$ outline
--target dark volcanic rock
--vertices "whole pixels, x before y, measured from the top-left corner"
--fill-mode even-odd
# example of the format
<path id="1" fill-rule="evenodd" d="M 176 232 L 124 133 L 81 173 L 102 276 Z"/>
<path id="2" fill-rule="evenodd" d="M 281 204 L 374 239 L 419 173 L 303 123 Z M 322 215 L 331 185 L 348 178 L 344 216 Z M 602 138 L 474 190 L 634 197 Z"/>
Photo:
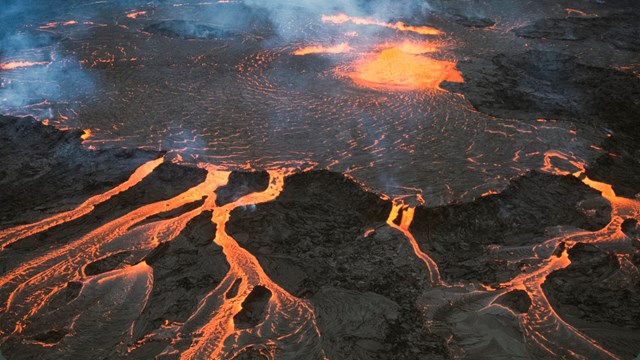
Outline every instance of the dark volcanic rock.
<path id="1" fill-rule="evenodd" d="M 448 88 L 461 90 L 473 105 L 479 110 L 495 116 L 528 119 L 540 118 L 573 121 L 581 121 L 602 126 L 609 126 L 628 135 L 638 135 L 640 131 L 635 125 L 636 115 L 640 109 L 640 79 L 632 75 L 618 70 L 602 68 L 580 64 L 575 57 L 558 52 L 533 50 L 513 55 L 498 55 L 492 58 L 491 64 L 480 72 L 473 68 L 473 62 L 459 64 L 465 78 L 465 83 L 455 84 L 449 83 L 445 84 Z"/>
<path id="2" fill-rule="evenodd" d="M 144 31 L 151 33 L 184 39 L 193 39 L 198 38 L 202 39 L 221 38 L 225 38 L 231 36 L 231 34 L 221 28 L 210 25 L 200 24 L 182 20 L 170 20 L 152 24 L 144 28 Z"/>
<path id="3" fill-rule="evenodd" d="M 341 175 L 324 171 L 318 171 L 293 175 L 287 178 L 282 193 L 274 201 L 257 205 L 255 211 L 236 209 L 232 213 L 226 230 L 244 247 L 254 254 L 270 278 L 295 296 L 308 298 L 314 306 L 324 348 L 330 358 L 381 359 L 385 358 L 414 359 L 420 356 L 437 358 L 445 351 L 440 341 L 429 334 L 425 321 L 415 321 L 423 316 L 416 303 L 423 289 L 428 285 L 428 275 L 425 265 L 416 257 L 406 238 L 401 233 L 384 224 L 390 210 L 390 203 L 364 191 L 359 185 Z M 377 229 L 367 237 L 362 236 L 368 229 Z"/>
<path id="4" fill-rule="evenodd" d="M 637 124 L 637 116 L 640 112 L 640 79 L 632 74 L 612 69 L 601 68 L 580 64 L 575 57 L 557 52 L 533 50 L 514 55 L 498 55 L 492 58 L 491 63 L 479 69 L 474 62 L 459 63 L 466 83 L 459 84 L 447 83 L 443 85 L 452 90 L 461 91 L 477 110 L 496 116 L 523 119 L 545 118 L 579 122 L 611 130 L 614 136 L 602 145 L 608 151 L 617 155 L 614 159 L 606 153 L 589 168 L 588 175 L 596 180 L 611 183 L 618 194 L 631 197 L 640 191 L 640 165 L 638 153 L 640 146 L 640 128 Z"/>
<path id="5" fill-rule="evenodd" d="M 116 253 L 99 260 L 93 262 L 86 265 L 84 269 L 84 273 L 86 276 L 90 276 L 99 274 L 113 270 L 122 264 L 124 264 L 124 262 L 131 254 L 131 252 L 125 251 Z"/>
<path id="6" fill-rule="evenodd" d="M 625 219 L 621 225 L 621 229 L 625 234 L 627 236 L 633 241 L 637 243 L 640 239 L 640 226 L 637 220 L 635 219 L 629 218 L 631 219 Z"/>
<path id="7" fill-rule="evenodd" d="M 527 313 L 532 304 L 531 298 L 529 296 L 524 290 L 512 290 L 507 293 L 500 296 L 495 302 L 508 308 L 518 313 Z"/>
<path id="8" fill-rule="evenodd" d="M 607 16 L 589 17 L 568 17 L 560 19 L 541 19 L 529 25 L 515 29 L 514 32 L 517 36 L 528 38 L 575 41 L 591 39 L 609 44 L 618 49 L 630 51 L 640 51 L 640 27 L 638 27 L 637 19 L 640 13 L 627 12 Z"/>
<path id="9" fill-rule="evenodd" d="M 54 344 L 60 341 L 67 333 L 67 331 L 60 329 L 55 328 L 45 333 L 39 334 L 33 337 L 33 340 L 49 344 Z"/>
<path id="10" fill-rule="evenodd" d="M 456 22 L 466 27 L 475 28 L 486 28 L 495 25 L 495 21 L 491 19 L 487 18 L 477 17 L 469 17 L 462 15 L 457 15 Z"/>
<path id="11" fill-rule="evenodd" d="M 65 202 L 68 206 L 82 201 L 90 196 L 103 192 L 125 181 L 138 166 L 161 155 L 162 153 L 138 150 L 112 149 L 91 151 L 82 147 L 81 130 L 60 131 L 50 126 L 45 126 L 31 117 L 19 118 L 0 115 L 0 164 L 0 228 L 10 227 L 17 221 L 24 222 L 44 217 L 42 211 L 52 209 L 58 211 Z"/>
<path id="12" fill-rule="evenodd" d="M 627 358 L 634 358 L 640 351 L 640 276 L 636 273 L 627 271 L 621 265 L 616 255 L 610 252 L 602 250 L 594 245 L 578 243 L 568 251 L 571 263 L 567 268 L 550 273 L 542 287 L 551 304 L 561 317 L 615 353 Z"/>
<path id="13" fill-rule="evenodd" d="M 267 171 L 250 172 L 243 172 L 233 171 L 229 176 L 227 185 L 219 187 L 216 191 L 216 205 L 221 206 L 234 201 L 249 193 L 265 191 L 268 186 L 270 177 Z"/>
<path id="14" fill-rule="evenodd" d="M 640 193 L 640 138 L 636 137 L 634 138 L 626 137 L 623 132 L 623 137 L 615 136 L 606 139 L 602 147 L 613 155 L 603 155 L 597 158 L 595 162 L 588 167 L 585 174 L 591 179 L 612 184 L 614 190 L 618 196 L 622 196 L 630 198 L 638 197 Z"/>
<path id="15" fill-rule="evenodd" d="M 417 207 L 411 230 L 421 248 L 433 258 L 439 266 L 444 279 L 457 281 L 466 280 L 494 284 L 509 280 L 520 271 L 518 265 L 504 260 L 504 255 L 497 252 L 501 247 L 512 246 L 528 246 L 536 244 L 544 240 L 545 228 L 560 225 L 568 225 L 594 231 L 603 227 L 610 221 L 610 206 L 594 216 L 590 216 L 579 208 L 585 200 L 592 201 L 600 197 L 598 192 L 589 188 L 573 176 L 561 177 L 531 172 L 515 180 L 500 194 L 483 197 L 471 203 L 443 206 L 432 208 Z"/>
<path id="16" fill-rule="evenodd" d="M 203 204 L 207 197 L 205 194 L 201 199 L 184 205 L 169 211 L 162 212 L 154 215 L 150 216 L 136 224 L 130 227 L 130 229 L 150 223 L 157 221 L 173 218 L 190 211 L 199 207 Z"/>
<path id="17" fill-rule="evenodd" d="M 240 329 L 253 328 L 262 321 L 263 321 L 267 310 L 267 306 L 272 295 L 270 290 L 262 286 L 255 286 L 242 303 L 242 310 L 234 316 L 234 324 L 236 329 Z"/>

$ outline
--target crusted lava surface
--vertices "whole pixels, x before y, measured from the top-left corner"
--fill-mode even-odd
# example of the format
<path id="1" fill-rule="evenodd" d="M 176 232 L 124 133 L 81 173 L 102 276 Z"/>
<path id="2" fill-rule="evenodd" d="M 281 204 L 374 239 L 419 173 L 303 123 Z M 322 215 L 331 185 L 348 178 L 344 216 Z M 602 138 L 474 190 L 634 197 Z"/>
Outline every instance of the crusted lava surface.
<path id="1" fill-rule="evenodd" d="M 477 281 L 490 285 L 497 285 L 512 278 L 524 268 L 540 260 L 534 258 L 517 262 L 508 261 L 508 253 L 520 247 L 532 246 L 540 243 L 549 237 L 545 230 L 549 228 L 562 225 L 593 231 L 603 228 L 610 220 L 611 207 L 607 201 L 601 198 L 598 192 L 583 184 L 573 176 L 555 176 L 533 172 L 516 179 L 501 194 L 485 196 L 473 202 L 431 208 L 417 207 L 411 230 L 423 250 L 430 254 L 439 266 L 444 278 L 453 282 L 466 281 Z"/>
<path id="2" fill-rule="evenodd" d="M 636 125 L 637 115 L 640 111 L 640 79 L 635 74 L 615 69 L 585 65 L 575 56 L 553 50 L 530 50 L 521 53 L 496 55 L 491 58 L 478 61 L 463 62 L 459 64 L 466 81 L 462 84 L 446 83 L 446 87 L 463 93 L 476 109 L 494 116 L 533 120 L 537 118 L 570 121 L 608 130 L 610 137 L 600 145 L 608 152 L 599 157 L 589 168 L 587 174 L 597 180 L 612 183 L 617 193 L 631 198 L 640 192 L 640 165 L 637 152 L 640 144 L 640 128 Z M 579 25 L 590 29 L 589 25 Z M 552 26 L 543 29 L 556 29 Z"/>
<path id="3" fill-rule="evenodd" d="M 399 231 L 394 230 L 385 223 L 391 207 L 391 203 L 363 190 L 357 183 L 339 174 L 325 171 L 314 171 L 288 176 L 281 194 L 272 202 L 257 205 L 255 209 L 239 208 L 233 211 L 228 225 L 228 232 L 244 247 L 255 255 L 268 275 L 293 295 L 309 299 L 316 310 L 317 322 L 329 358 L 352 358 L 364 359 L 385 358 L 412 359 L 419 354 L 438 358 L 447 354 L 442 340 L 430 335 L 418 304 L 418 298 L 428 283 L 428 274 L 422 262 L 416 258 L 408 242 Z M 367 230 L 374 230 L 366 235 Z"/>
<path id="4" fill-rule="evenodd" d="M 621 354 L 625 358 L 632 358 L 640 352 L 640 278 L 636 268 L 640 265 L 640 251 L 621 257 L 609 251 L 603 250 L 596 245 L 578 243 L 568 251 L 571 263 L 567 268 L 553 272 L 548 276 L 543 288 L 553 306 L 561 317 L 617 354 Z"/>
<path id="5" fill-rule="evenodd" d="M 557 228 L 576 229 L 589 232 L 601 229 L 611 221 L 611 204 L 574 176 L 560 176 L 531 172 L 513 180 L 502 193 L 481 197 L 469 203 L 433 207 L 417 206 L 409 231 L 419 248 L 434 260 L 446 285 L 482 283 L 497 288 L 498 293 L 484 292 L 437 306 L 430 302 L 438 288 L 431 285 L 429 269 L 417 255 L 409 236 L 389 224 L 401 224 L 400 219 L 388 219 L 395 205 L 388 198 L 372 192 L 343 174 L 326 171 L 307 171 L 286 176 L 275 199 L 257 204 L 240 202 L 225 225 L 227 234 L 257 259 L 266 276 L 285 291 L 312 306 L 319 346 L 329 358 L 379 359 L 450 358 L 475 348 L 457 337 L 471 325 L 458 323 L 469 303 L 480 307 L 493 297 L 493 303 L 508 311 L 493 320 L 486 314 L 476 318 L 480 323 L 499 327 L 512 344 L 516 344 L 517 318 L 533 312 L 535 299 L 524 289 L 500 290 L 500 285 L 539 265 L 542 258 L 517 256 L 519 252 L 543 244 Z M 275 181 L 267 172 L 231 172 L 214 193 L 203 194 L 170 209 L 159 208 L 123 229 L 131 241 L 153 229 L 150 244 L 128 250 L 110 246 L 106 256 L 89 257 L 77 275 L 60 285 L 41 306 L 42 317 L 29 319 L 20 335 L 6 337 L 2 352 L 11 358 L 50 357 L 50 347 L 81 357 L 89 348 L 101 357 L 151 358 L 172 351 L 186 351 L 192 342 L 184 325 L 198 322 L 213 293 L 222 295 L 218 301 L 237 301 L 238 310 L 230 317 L 236 332 L 250 332 L 270 318 L 279 290 L 261 282 L 247 288 L 241 279 L 228 278 L 232 266 L 216 239 L 219 235 L 212 211 L 199 211 L 210 196 L 216 196 L 215 209 L 256 193 L 266 192 Z M 570 266 L 552 273 L 542 286 L 560 315 L 574 327 L 600 341 L 609 350 L 626 356 L 638 350 L 627 345 L 637 339 L 635 300 L 639 280 L 633 271 L 640 261 L 637 251 L 622 258 L 591 245 L 577 245 L 569 249 Z M 43 256 L 62 248 L 96 228 L 107 226 L 147 205 L 178 197 L 207 180 L 205 168 L 164 162 L 133 187 L 95 206 L 88 214 L 11 243 L 2 250 L 4 276 L 10 276 L 34 255 Z M 520 345 L 490 345 L 481 347 L 486 356 L 518 349 L 510 354 L 521 354 Z M 176 235 L 164 240 L 163 227 L 188 215 L 188 220 Z M 238 358 L 263 358 L 264 350 L 250 346 L 238 352 Z M 620 226 L 627 237 L 636 242 L 637 224 L 632 218 Z M 85 312 L 88 307 L 100 309 L 103 303 L 114 304 L 108 322 L 101 311 Z M 3 334 L 13 331 L 14 308 L 10 306 Z M 0 295 L 8 297 L 18 283 L 9 282 Z M 116 294 L 125 293 L 126 297 L 109 298 L 109 287 L 111 283 Z M 623 328 L 627 332 L 622 339 L 612 340 Z M 89 326 L 104 321 L 103 327 L 94 331 Z M 597 286 L 599 291 L 588 293 L 587 287 Z M 592 330 L 604 328 L 604 336 Z M 608 303 L 607 311 L 597 311 Z M 614 300 L 627 296 L 629 301 Z"/>
<path id="6" fill-rule="evenodd" d="M 118 149 L 110 149 L 91 151 L 82 146 L 82 130 L 60 131 L 53 127 L 44 125 L 32 117 L 19 118 L 0 115 L 0 161 L 2 165 L 0 172 L 0 228 L 5 228 L 18 223 L 33 222 L 48 212 L 57 212 L 80 202 L 92 195 L 100 193 L 125 181 L 138 166 L 152 159 L 160 157 L 162 153 L 153 151 Z"/>
<path id="7" fill-rule="evenodd" d="M 640 57 L 639 1 L 632 0 L 495 0 L 388 1 L 261 2 L 251 1 L 125 1 L 43 0 L 28 2 L 9 0 L 8 11 L 0 13 L 0 113 L 25 116 L 0 116 L 0 359 L 353 359 L 640 359 Z"/>

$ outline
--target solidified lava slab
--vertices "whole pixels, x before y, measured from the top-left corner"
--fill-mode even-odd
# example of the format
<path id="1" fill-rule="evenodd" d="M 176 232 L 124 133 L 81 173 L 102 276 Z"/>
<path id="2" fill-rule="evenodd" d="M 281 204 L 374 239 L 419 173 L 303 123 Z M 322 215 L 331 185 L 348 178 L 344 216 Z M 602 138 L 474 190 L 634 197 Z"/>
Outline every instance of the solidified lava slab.
<path id="1" fill-rule="evenodd" d="M 561 40 L 569 41 L 594 40 L 604 42 L 611 45 L 620 50 L 635 51 L 640 51 L 640 30 L 637 25 L 637 18 L 640 14 L 640 12 L 626 12 L 607 16 L 587 17 L 569 17 L 558 19 L 542 19 L 537 21 L 532 24 L 515 29 L 514 33 L 518 36 L 526 38 L 538 39 Z"/>
<path id="2" fill-rule="evenodd" d="M 146 32 L 184 39 L 199 39 L 224 38 L 232 35 L 228 32 L 221 28 L 209 25 L 194 23 L 182 20 L 172 20 L 152 24 L 144 28 Z"/>
<path id="3" fill-rule="evenodd" d="M 535 245 L 546 239 L 545 228 L 561 225 L 574 227 L 594 231 L 603 228 L 610 220 L 611 207 L 608 202 L 601 198 L 598 192 L 588 187 L 572 176 L 561 177 L 533 172 L 513 180 L 509 187 L 499 194 L 482 197 L 471 203 L 459 204 L 430 208 L 418 207 L 415 212 L 414 220 L 410 229 L 424 252 L 428 253 L 438 264 L 444 279 L 455 281 L 479 281 L 483 283 L 495 285 L 510 280 L 530 263 L 524 262 L 516 263 L 508 261 L 500 250 L 504 248 Z M 582 211 L 585 205 L 594 211 Z"/>
<path id="4" fill-rule="evenodd" d="M 78 203 L 92 195 L 100 193 L 125 181 L 137 167 L 150 160 L 160 157 L 162 153 L 154 151 L 121 149 L 89 150 L 82 146 L 81 130 L 60 131 L 53 127 L 44 125 L 32 117 L 19 118 L 0 115 L 0 164 L 0 205 L 0 228 L 5 228 L 18 222 L 29 222 L 44 216 L 42 212 Z"/>
<path id="5" fill-rule="evenodd" d="M 527 313 L 530 308 L 532 304 L 531 298 L 529 296 L 526 291 L 520 290 L 512 290 L 496 299 L 496 303 L 500 304 L 509 308 L 513 311 L 522 314 Z"/>
<path id="6" fill-rule="evenodd" d="M 293 175 L 286 180 L 284 190 L 275 201 L 258 205 L 255 210 L 235 209 L 228 224 L 228 232 L 244 247 L 254 254 L 270 277 L 294 295 L 310 299 L 318 314 L 318 325 L 329 348 L 339 355 L 349 347 L 366 353 L 367 346 L 378 351 L 399 351 L 402 347 L 417 348 L 419 353 L 442 354 L 445 348 L 438 349 L 433 336 L 430 344 L 408 333 L 429 334 L 415 319 L 421 317 L 416 307 L 421 292 L 428 288 L 428 278 L 423 264 L 416 258 L 404 237 L 383 223 L 389 203 L 369 194 L 341 175 L 321 171 Z M 610 221 L 610 205 L 597 193 L 575 178 L 531 173 L 514 181 L 502 194 L 479 199 L 472 203 L 431 208 L 417 207 L 411 230 L 421 246 L 438 264 L 446 280 L 459 281 L 479 281 L 492 284 L 510 280 L 523 270 L 520 264 L 510 263 L 494 253 L 497 247 L 534 246 L 545 239 L 544 228 L 563 224 L 595 231 L 603 227 Z M 398 314 L 380 314 L 385 320 L 376 319 L 376 313 L 353 318 L 351 325 L 335 318 L 338 313 L 349 307 L 350 302 L 356 307 L 376 300 Z M 507 296 L 504 302 L 518 312 L 526 312 L 531 303 L 529 296 L 513 293 L 513 300 Z M 348 333 L 358 322 L 370 327 L 376 321 L 380 322 L 387 335 Z M 411 358 L 411 351 L 402 350 L 398 358 Z M 595 211 L 583 211 L 586 203 Z M 338 335 L 352 340 L 339 342 Z M 364 236 L 368 228 L 374 231 Z"/>
<path id="7" fill-rule="evenodd" d="M 627 358 L 633 358 L 640 353 L 640 276 L 621 264 L 615 253 L 603 250 L 595 245 L 578 243 L 568 251 L 571 263 L 567 268 L 551 273 L 542 286 L 551 304 L 561 317 L 615 353 Z M 640 266 L 640 251 L 637 250 L 629 256 L 629 260 L 635 267 Z"/>
<path id="8" fill-rule="evenodd" d="M 267 187 L 270 179 L 269 174 L 265 171 L 244 172 L 234 171 L 229 175 L 228 184 L 216 189 L 216 206 L 222 206 L 238 199 L 243 196 L 253 192 L 257 192 L 264 191 Z"/>
<path id="9" fill-rule="evenodd" d="M 611 183 L 617 194 L 631 198 L 640 191 L 640 164 L 637 153 L 640 143 L 640 129 L 637 125 L 637 115 L 640 111 L 640 79 L 633 74 L 614 69 L 597 67 L 583 64 L 574 56 L 554 51 L 529 50 L 521 53 L 495 55 L 484 66 L 472 61 L 458 63 L 466 82 L 460 84 L 446 83 L 443 87 L 463 93 L 476 109 L 493 116 L 533 120 L 537 118 L 562 120 L 581 123 L 609 130 L 611 137 L 601 145 L 607 152 L 588 168 L 587 175 L 596 180 Z"/>
<path id="10" fill-rule="evenodd" d="M 495 21 L 491 19 L 487 18 L 479 17 L 470 17 L 462 15 L 457 15 L 455 20 L 457 23 L 470 28 L 485 28 L 490 27 L 495 25 Z"/>
<path id="11" fill-rule="evenodd" d="M 325 171 L 314 171 L 292 175 L 286 179 L 283 191 L 275 201 L 257 205 L 255 210 L 238 208 L 232 212 L 226 231 L 242 246 L 255 255 L 270 278 L 295 296 L 308 298 L 314 306 L 323 344 L 329 358 L 356 358 L 360 359 L 381 358 L 413 359 L 420 354 L 435 359 L 443 357 L 446 353 L 442 340 L 429 334 L 425 320 L 417 303 L 420 294 L 428 283 L 428 274 L 422 262 L 414 255 L 410 245 L 403 235 L 384 224 L 392 205 L 374 194 L 364 191 L 359 185 L 339 174 Z M 365 237 L 365 231 L 375 229 Z"/>

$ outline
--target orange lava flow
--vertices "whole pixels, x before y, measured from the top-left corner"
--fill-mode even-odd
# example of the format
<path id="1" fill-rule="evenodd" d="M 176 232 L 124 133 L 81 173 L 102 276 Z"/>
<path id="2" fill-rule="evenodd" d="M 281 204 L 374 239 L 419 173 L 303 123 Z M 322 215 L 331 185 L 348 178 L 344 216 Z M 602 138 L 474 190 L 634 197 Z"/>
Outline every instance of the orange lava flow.
<path id="1" fill-rule="evenodd" d="M 391 211 L 387 220 L 387 224 L 393 228 L 402 232 L 409 241 L 417 257 L 421 259 L 425 264 L 430 274 L 430 281 L 432 286 L 442 285 L 442 283 L 438 267 L 434 260 L 421 250 L 417 242 L 409 229 L 414 217 L 415 208 L 406 206 L 403 204 L 394 202 Z M 399 225 L 394 222 L 400 214 L 401 218 Z"/>
<path id="2" fill-rule="evenodd" d="M 41 29 L 47 29 L 56 27 L 60 25 L 65 26 L 73 25 L 78 24 L 78 21 L 74 20 L 69 20 L 71 21 L 61 22 L 51 22 L 45 25 L 38 27 Z"/>
<path id="3" fill-rule="evenodd" d="M 440 85 L 443 81 L 456 82 L 463 82 L 462 74 L 456 69 L 457 63 L 452 61 L 439 60 L 417 54 L 420 48 L 416 46 L 410 47 L 406 43 L 400 47 L 391 47 L 374 54 L 367 55 L 364 59 L 358 60 L 351 66 L 352 70 L 338 70 L 339 75 L 347 76 L 358 85 L 363 87 L 382 90 L 441 90 Z"/>
<path id="4" fill-rule="evenodd" d="M 345 42 L 334 46 L 324 46 L 320 45 L 316 46 L 310 46 L 301 48 L 292 52 L 291 55 L 302 56 L 312 54 L 335 54 L 346 53 L 352 50 L 348 43 Z"/>
<path id="5" fill-rule="evenodd" d="M 182 359 L 217 358 L 234 357 L 249 347 L 272 354 L 278 349 L 310 347 L 316 358 L 327 358 L 323 350 L 314 344 L 320 343 L 314 312 L 309 302 L 292 296 L 269 278 L 253 255 L 239 245 L 225 230 L 231 211 L 239 207 L 248 206 L 275 199 L 282 190 L 287 171 L 270 171 L 271 181 L 264 192 L 249 194 L 221 207 L 216 206 L 215 189 L 226 184 L 230 173 L 206 164 L 198 164 L 209 173 L 203 182 L 170 199 L 142 206 L 90 232 L 59 247 L 34 254 L 34 258 L 11 269 L 0 277 L 0 286 L 10 291 L 7 298 L 0 299 L 0 320 L 5 324 L 14 324 L 12 334 L 21 334 L 33 322 L 50 315 L 41 311 L 48 301 L 66 287 L 69 281 L 82 282 L 82 291 L 73 304 L 91 303 L 93 307 L 90 313 L 78 308 L 79 315 L 73 318 L 72 328 L 90 325 L 97 315 L 100 319 L 100 325 L 122 328 L 123 321 L 128 322 L 127 328 L 134 329 L 137 318 L 144 308 L 153 285 L 153 269 L 143 261 L 94 276 L 86 276 L 84 270 L 88 264 L 123 251 L 135 251 L 140 254 L 146 254 L 162 243 L 170 242 L 183 231 L 189 222 L 204 211 L 212 211 L 212 222 L 216 224 L 216 235 L 212 241 L 221 246 L 231 269 L 222 282 L 202 300 L 193 315 L 174 332 L 174 343 L 184 342 L 186 350 L 180 354 Z M 98 204 L 138 183 L 164 160 L 158 159 L 143 165 L 124 183 L 114 189 L 90 199 L 74 210 L 54 216 L 37 223 L 6 230 L 2 234 L 5 246 L 29 235 L 44 231 L 54 225 L 69 221 L 89 212 Z M 265 286 L 272 293 L 264 320 L 254 328 L 236 328 L 234 318 L 242 309 L 242 304 L 257 285 Z M 204 203 L 196 208 L 173 218 L 159 220 L 135 226 L 142 221 L 160 213 L 173 210 L 206 197 Z M 230 289 L 239 280 L 236 295 L 229 296 Z M 101 297 L 113 291 L 117 292 L 117 296 Z M 116 309 L 120 316 L 112 319 L 111 315 Z M 134 343 L 130 349 L 142 344 Z"/>
<path id="6" fill-rule="evenodd" d="M 567 8 L 563 9 L 568 13 L 566 14 L 576 14 L 583 17 L 589 17 L 598 16 L 595 14 L 589 14 L 583 11 L 577 9 L 569 8 Z"/>
<path id="7" fill-rule="evenodd" d="M 336 24 L 343 24 L 349 22 L 358 25 L 370 25 L 379 26 L 405 32 L 412 32 L 423 35 L 440 35 L 442 32 L 434 28 L 426 26 L 417 26 L 407 25 L 403 22 L 389 23 L 379 21 L 372 19 L 348 16 L 348 15 L 341 13 L 341 14 L 329 16 L 323 15 L 321 21 Z"/>
<path id="8" fill-rule="evenodd" d="M 559 256 L 551 256 L 540 268 L 530 273 L 524 273 L 509 282 L 501 285 L 514 289 L 520 289 L 526 291 L 532 300 L 532 306 L 528 313 L 520 318 L 522 328 L 525 334 L 525 339 L 531 342 L 555 357 L 584 359 L 599 358 L 617 359 L 617 357 L 602 347 L 593 340 L 563 320 L 555 311 L 549 302 L 541 286 L 546 279 L 547 275 L 554 271 L 566 268 L 571 263 L 566 250 Z M 553 341 L 549 334 L 563 339 L 562 343 Z"/>
<path id="9" fill-rule="evenodd" d="M 135 19 L 140 16 L 145 15 L 148 13 L 145 11 L 138 11 L 136 12 L 128 13 L 126 16 L 126 17 L 131 19 Z"/>
<path id="10" fill-rule="evenodd" d="M 559 256 L 552 256 L 535 270 L 521 274 L 511 281 L 501 284 L 501 287 L 526 290 L 532 300 L 532 306 L 528 313 L 520 317 L 521 325 L 528 341 L 556 357 L 585 359 L 598 358 L 618 359 L 618 357 L 605 349 L 594 340 L 584 334 L 563 320 L 555 311 L 549 302 L 542 288 L 547 276 L 554 271 L 564 269 L 571 263 L 566 250 Z M 640 201 L 619 197 L 614 192 L 611 185 L 605 183 L 594 181 L 585 176 L 585 164 L 571 156 L 561 152 L 552 150 L 545 153 L 543 171 L 558 175 L 573 175 L 592 188 L 601 192 L 602 196 L 611 203 L 611 221 L 603 229 L 594 232 L 586 231 L 580 231 L 551 239 L 535 248 L 555 249 L 562 242 L 566 248 L 571 248 L 577 243 L 623 243 L 628 241 L 621 229 L 621 225 L 625 218 L 638 218 L 640 214 Z M 574 167 L 573 171 L 562 170 L 553 165 L 552 159 L 558 159 Z M 562 338 L 562 342 L 553 341 L 552 336 Z"/>
<path id="11" fill-rule="evenodd" d="M 74 209 L 61 213 L 31 224 L 23 225 L 7 229 L 0 231 L 0 250 L 2 250 L 7 246 L 26 237 L 43 232 L 57 225 L 74 220 L 92 211 L 94 207 L 127 190 L 139 183 L 151 173 L 157 167 L 165 161 L 163 157 L 150 161 L 142 165 L 131 175 L 127 181 L 108 191 L 90 198 Z"/>
<path id="12" fill-rule="evenodd" d="M 80 275 L 85 265 L 114 253 L 111 249 L 115 248 L 121 251 L 138 250 L 150 251 L 162 242 L 169 241 L 179 234 L 190 220 L 199 214 L 199 207 L 176 218 L 143 225 L 130 230 L 132 226 L 158 213 L 172 210 L 201 199 L 213 191 L 226 178 L 227 174 L 211 172 L 204 182 L 171 199 L 161 201 L 143 206 L 92 231 L 81 237 L 22 264 L 6 273 L 0 279 L 0 286 L 14 289 L 6 302 L 6 311 L 8 315 L 17 317 L 16 329 L 20 329 L 46 302 L 49 297 L 64 287 L 67 282 L 73 280 L 81 281 Z M 10 243 L 16 240 L 10 237 Z"/>
<path id="13" fill-rule="evenodd" d="M 0 64 L 0 69 L 3 70 L 8 70 L 26 67 L 29 67 L 41 65 L 47 65 L 51 63 L 49 62 L 39 62 L 19 61 L 15 61 L 13 62 L 9 62 Z"/>
<path id="14" fill-rule="evenodd" d="M 226 233 L 225 227 L 232 210 L 238 207 L 266 202 L 275 199 L 282 190 L 286 173 L 282 171 L 270 171 L 271 180 L 268 188 L 263 192 L 249 194 L 229 204 L 213 209 L 212 221 L 217 225 L 215 243 L 221 246 L 231 267 L 230 271 L 219 287 L 204 299 L 197 312 L 184 324 L 187 329 L 196 324 L 196 332 L 202 336 L 194 342 L 188 350 L 181 354 L 181 359 L 220 358 L 224 355 L 232 358 L 240 351 L 250 346 L 240 346 L 252 338 L 251 347 L 260 347 L 271 353 L 276 351 L 275 342 L 279 342 L 278 349 L 287 345 L 282 343 L 294 340 L 298 337 L 316 338 L 320 335 L 315 322 L 315 315 L 311 306 L 307 301 L 292 296 L 269 278 L 261 267 L 256 257 L 244 249 L 230 236 Z M 256 285 L 262 285 L 271 291 L 272 295 L 269 301 L 265 320 L 254 329 L 235 329 L 233 317 L 242 310 L 241 304 Z M 237 295 L 229 299 L 224 299 L 224 295 L 238 278 L 242 280 Z M 322 349 L 317 349 L 319 358 L 326 358 Z M 256 338 L 261 340 L 256 343 Z"/>

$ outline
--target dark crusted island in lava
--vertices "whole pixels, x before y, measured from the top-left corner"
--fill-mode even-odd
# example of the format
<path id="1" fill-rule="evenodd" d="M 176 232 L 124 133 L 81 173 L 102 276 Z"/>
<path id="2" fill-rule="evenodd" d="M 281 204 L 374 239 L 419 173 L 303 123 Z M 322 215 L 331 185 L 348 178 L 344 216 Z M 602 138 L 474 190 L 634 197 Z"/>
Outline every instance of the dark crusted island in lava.
<path id="1" fill-rule="evenodd" d="M 25 16 L 16 0 L 0 21 L 0 113 L 0 138 L 0 360 L 43 359 L 378 359 L 640 359 L 640 7 L 635 0 L 574 0 L 527 2 L 504 0 L 402 2 L 404 10 L 389 1 L 341 1 L 259 4 L 253 1 L 70 2 L 56 10 L 49 2 Z M 18 32 L 5 34 L 15 15 Z M 66 20 L 66 9 L 79 20 Z"/>

